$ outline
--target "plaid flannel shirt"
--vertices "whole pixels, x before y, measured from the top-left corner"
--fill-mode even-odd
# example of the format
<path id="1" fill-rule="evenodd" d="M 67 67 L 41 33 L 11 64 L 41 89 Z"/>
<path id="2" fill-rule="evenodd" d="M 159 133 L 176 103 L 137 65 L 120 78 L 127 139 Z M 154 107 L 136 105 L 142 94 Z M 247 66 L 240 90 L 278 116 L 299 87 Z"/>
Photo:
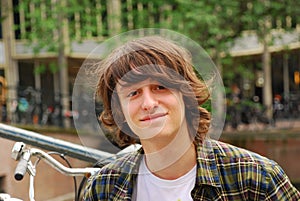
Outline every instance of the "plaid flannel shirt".
<path id="1" fill-rule="evenodd" d="M 204 143 L 197 146 L 197 174 L 196 183 L 191 193 L 193 200 L 203 201 L 207 200 L 214 201 L 237 201 L 241 200 L 248 201 L 252 200 L 255 201 L 300 201 L 300 193 L 291 183 L 287 176 L 279 165 L 275 162 L 257 154 L 238 147 L 210 139 L 206 139 Z M 129 154 L 102 168 L 99 173 L 89 179 L 84 195 L 84 200 L 88 201 L 103 200 L 132 200 L 134 186 L 135 186 L 142 152 L 142 149 L 137 152 Z"/>

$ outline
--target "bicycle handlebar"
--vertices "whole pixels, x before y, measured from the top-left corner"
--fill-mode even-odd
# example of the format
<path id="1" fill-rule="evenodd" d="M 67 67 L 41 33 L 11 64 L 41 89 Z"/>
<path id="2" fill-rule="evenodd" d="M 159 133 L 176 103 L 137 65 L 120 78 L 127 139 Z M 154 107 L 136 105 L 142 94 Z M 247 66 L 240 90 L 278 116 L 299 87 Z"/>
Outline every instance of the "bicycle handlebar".
<path id="1" fill-rule="evenodd" d="M 12 151 L 12 158 L 19 161 L 15 171 L 15 179 L 18 180 L 22 180 L 27 169 L 31 175 L 35 176 L 35 171 L 33 166 L 30 160 L 31 156 L 34 156 L 45 159 L 46 162 L 54 168 L 64 174 L 70 176 L 85 176 L 88 174 L 94 174 L 97 170 L 98 172 L 99 168 L 69 168 L 63 165 L 47 153 L 39 149 L 34 148 L 26 149 L 25 148 L 25 144 L 21 142 L 16 142 L 14 147 Z"/>
<path id="2" fill-rule="evenodd" d="M 34 177 L 36 173 L 36 166 L 38 163 L 39 159 L 43 159 L 47 163 L 55 169 L 64 174 L 68 176 L 83 176 L 88 177 L 96 173 L 101 168 L 89 168 L 91 167 L 83 168 L 71 168 L 65 166 L 58 161 L 47 153 L 39 149 L 33 148 L 26 148 L 26 145 L 22 142 L 16 142 L 12 150 L 11 157 L 17 161 L 19 161 L 16 167 L 15 172 L 14 178 L 19 181 L 22 180 L 26 172 L 28 172 L 30 176 L 29 195 L 30 201 L 35 201 L 34 196 Z M 31 161 L 31 157 L 36 157 L 38 160 L 33 164 Z M 77 192 L 75 197 L 77 198 Z M 76 179 L 75 182 L 76 184 Z"/>
<path id="3" fill-rule="evenodd" d="M 83 181 L 88 177 L 95 174 L 101 169 L 99 168 L 92 168 L 88 167 L 84 168 L 75 168 L 67 167 L 62 164 L 54 158 L 48 153 L 36 148 L 24 148 L 27 146 L 22 142 L 16 142 L 12 150 L 11 157 L 19 162 L 15 170 L 15 174 L 14 176 L 16 180 L 22 180 L 27 170 L 30 176 L 30 182 L 29 195 L 31 201 L 34 201 L 34 187 L 33 185 L 34 181 L 34 177 L 36 173 L 36 166 L 38 161 L 33 165 L 31 161 L 31 157 L 35 156 L 39 159 L 44 159 L 46 163 L 47 163 L 55 169 L 64 174 L 68 176 L 84 176 Z M 110 157 L 115 159 L 120 157 L 125 154 L 133 151 L 139 149 L 141 145 L 132 145 L 115 154 L 111 154 Z M 104 165 L 108 162 L 106 159 L 102 159 Z M 80 198 L 80 193 L 76 194 L 75 198 Z"/>
<path id="4" fill-rule="evenodd" d="M 74 158 L 88 162 L 95 163 L 99 160 L 106 160 L 106 162 L 110 162 L 115 161 L 114 154 L 87 147 L 82 146 L 78 144 L 73 143 L 62 140 L 47 136 L 34 132 L 0 123 L 0 137 L 1 137 L 18 142 L 23 142 L 30 145 L 40 148 L 44 150 L 55 151 L 60 153 L 64 153 Z"/>
<path id="5" fill-rule="evenodd" d="M 57 170 L 66 175 L 71 176 L 86 176 L 86 174 L 90 174 L 92 175 L 100 169 L 98 168 L 69 168 L 63 165 L 48 154 L 41 150 L 35 148 L 31 148 L 30 151 L 31 155 L 33 156 L 37 156 L 41 157 L 50 165 Z"/>
<path id="6" fill-rule="evenodd" d="M 86 178 L 96 173 L 101 168 L 69 168 L 63 165 L 47 153 L 39 149 L 33 148 L 27 149 L 25 143 L 45 150 L 54 151 L 58 153 L 62 153 L 71 157 L 88 162 L 97 163 L 100 167 L 117 159 L 125 154 L 139 149 L 141 145 L 132 145 L 122 150 L 115 154 L 106 152 L 91 148 L 86 147 L 76 144 L 46 136 L 30 131 L 10 126 L 0 123 L 0 137 L 16 141 L 16 142 L 12 150 L 11 157 L 18 162 L 15 171 L 14 178 L 19 181 L 23 179 L 26 172 L 30 175 L 29 196 L 30 201 L 34 201 L 34 178 L 36 174 L 36 166 L 39 160 L 37 160 L 35 164 L 32 164 L 31 157 L 35 156 L 39 159 L 45 159 L 45 162 L 60 172 L 68 176 L 84 176 L 82 182 L 86 181 Z M 75 192 L 75 200 L 79 200 L 80 194 Z"/>
<path id="7" fill-rule="evenodd" d="M 28 164 L 30 158 L 30 154 L 27 150 L 26 152 L 22 154 L 21 158 L 19 159 L 19 163 L 18 163 L 16 168 L 15 171 L 14 178 L 19 181 L 22 180 L 27 170 Z"/>

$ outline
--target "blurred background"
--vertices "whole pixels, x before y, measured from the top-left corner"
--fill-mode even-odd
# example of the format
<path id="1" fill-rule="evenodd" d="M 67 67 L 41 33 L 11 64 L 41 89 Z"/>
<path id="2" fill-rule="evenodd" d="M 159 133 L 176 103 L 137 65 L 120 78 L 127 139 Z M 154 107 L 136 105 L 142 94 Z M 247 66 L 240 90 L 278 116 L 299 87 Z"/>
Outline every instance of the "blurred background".
<path id="1" fill-rule="evenodd" d="M 203 47 L 212 58 L 220 72 L 226 89 L 226 121 L 221 140 L 255 151 L 277 161 L 285 170 L 295 185 L 300 184 L 300 162 L 296 162 L 300 151 L 300 88 L 300 1 L 284 0 L 233 0 L 229 1 L 205 0 L 99 0 L 1 0 L 0 19 L 0 122 L 52 135 L 58 133 L 65 137 L 69 133 L 74 136 L 74 118 L 84 118 L 88 115 L 87 111 L 77 111 L 72 108 L 72 92 L 77 72 L 87 56 L 99 43 L 119 33 L 140 28 L 165 28 L 177 31 L 191 38 Z M 11 186 L 7 171 L 0 169 L 0 190 L 16 193 Z M 54 192 L 41 199 L 45 200 L 63 193 Z M 4 144 L 10 143 L 3 139 L 0 143 L 1 153 L 4 153 Z M 100 112 L 101 106 L 95 108 Z"/>

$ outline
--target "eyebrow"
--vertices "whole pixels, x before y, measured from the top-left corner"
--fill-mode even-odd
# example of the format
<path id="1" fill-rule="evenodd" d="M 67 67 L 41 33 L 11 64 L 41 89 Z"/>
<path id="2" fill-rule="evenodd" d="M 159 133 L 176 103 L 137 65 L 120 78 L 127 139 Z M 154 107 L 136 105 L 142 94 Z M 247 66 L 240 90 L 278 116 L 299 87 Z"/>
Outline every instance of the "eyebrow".
<path id="1" fill-rule="evenodd" d="M 129 87 L 133 85 L 133 84 L 126 82 L 122 83 L 122 85 L 119 81 L 116 86 L 118 86 L 119 89 L 122 90 Z"/>
<path id="2" fill-rule="evenodd" d="M 119 81 L 116 83 L 120 86 L 121 90 L 123 88 L 127 88 L 133 85 L 137 84 L 146 80 L 148 79 L 150 78 L 145 78 L 146 79 L 136 81 L 134 82 L 135 81 L 129 82 L 128 82 L 121 80 L 121 82 Z M 151 80 L 155 80 L 153 79 L 151 79 L 150 77 Z M 124 83 L 121 83 L 122 82 Z"/>
<path id="3" fill-rule="evenodd" d="M 129 83 L 127 82 L 122 84 L 118 82 L 118 85 L 116 86 L 118 86 L 116 91 L 118 95 L 119 94 L 124 94 L 125 92 L 125 90 L 131 90 L 131 88 L 129 88 L 135 84 L 136 83 Z"/>

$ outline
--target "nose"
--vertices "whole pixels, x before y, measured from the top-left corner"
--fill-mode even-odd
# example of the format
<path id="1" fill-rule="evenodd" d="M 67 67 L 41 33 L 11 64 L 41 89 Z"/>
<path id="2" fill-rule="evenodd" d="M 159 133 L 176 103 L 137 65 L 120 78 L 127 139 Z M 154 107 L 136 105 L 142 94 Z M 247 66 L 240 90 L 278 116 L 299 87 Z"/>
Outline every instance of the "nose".
<path id="1" fill-rule="evenodd" d="M 156 98 L 154 93 L 149 89 L 145 89 L 143 92 L 143 97 L 142 95 L 143 99 L 142 106 L 141 106 L 143 110 L 147 111 L 151 111 L 157 107 L 158 105 L 158 103 L 157 98 Z"/>

